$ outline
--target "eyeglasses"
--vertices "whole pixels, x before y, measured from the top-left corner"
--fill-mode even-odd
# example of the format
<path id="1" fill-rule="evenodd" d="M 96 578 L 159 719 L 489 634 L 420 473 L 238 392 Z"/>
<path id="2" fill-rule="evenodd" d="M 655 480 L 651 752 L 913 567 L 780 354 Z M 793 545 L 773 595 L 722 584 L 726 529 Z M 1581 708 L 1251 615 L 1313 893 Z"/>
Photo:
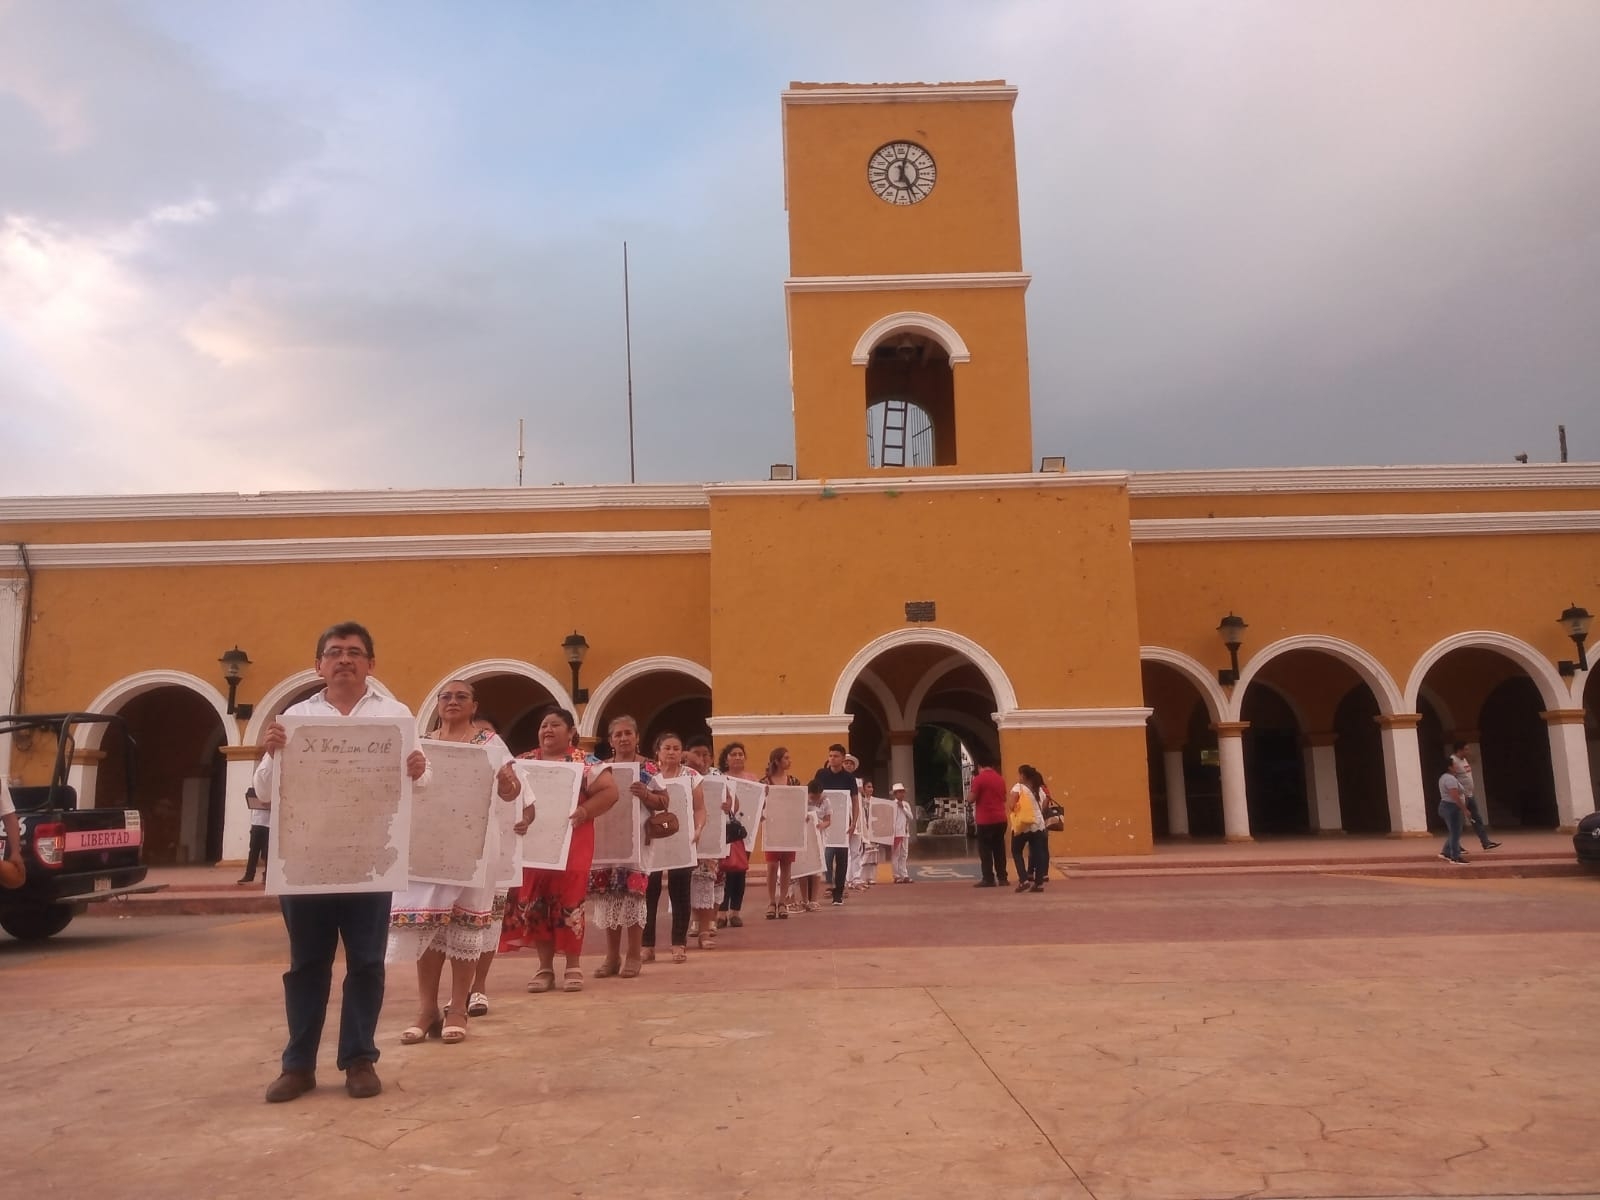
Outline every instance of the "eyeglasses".
<path id="1" fill-rule="evenodd" d="M 324 661 L 337 661 L 344 657 L 354 661 L 361 661 L 371 657 L 366 650 L 361 648 L 351 648 L 329 647 L 324 650 L 321 656 Z"/>
<path id="2" fill-rule="evenodd" d="M 437 697 L 440 702 L 448 702 L 453 701 L 468 702 L 472 701 L 473 697 L 471 693 L 463 692 L 440 692 Z"/>

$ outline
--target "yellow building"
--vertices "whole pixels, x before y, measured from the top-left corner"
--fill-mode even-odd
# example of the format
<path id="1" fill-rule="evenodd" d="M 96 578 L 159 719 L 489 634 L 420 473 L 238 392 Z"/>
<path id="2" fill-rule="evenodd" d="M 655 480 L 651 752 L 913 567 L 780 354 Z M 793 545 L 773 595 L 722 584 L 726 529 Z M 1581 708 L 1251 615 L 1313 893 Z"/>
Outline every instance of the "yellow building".
<path id="1" fill-rule="evenodd" d="M 835 739 L 850 743 L 879 787 L 914 780 L 917 730 L 950 730 L 975 752 L 1039 766 L 1069 809 L 1056 851 L 1076 855 L 1147 852 L 1156 837 L 1342 830 L 1424 835 L 1446 740 L 1470 742 L 1494 825 L 1569 826 L 1595 806 L 1599 694 L 1558 616 L 1600 596 L 1600 466 L 1590 464 L 1086 473 L 1033 467 L 1022 254 L 1011 118 L 1015 89 L 987 82 L 937 85 L 794 85 L 782 104 L 792 272 L 786 281 L 796 445 L 792 477 L 733 484 L 0 500 L 0 710 L 121 712 L 141 745 L 138 794 L 124 796 L 120 766 L 96 743 L 77 747 L 73 777 L 85 804 L 134 803 L 144 811 L 152 862 L 242 858 L 248 817 L 241 798 L 265 723 L 318 685 L 310 665 L 316 634 L 336 619 L 361 619 L 377 638 L 377 679 L 429 723 L 440 684 L 463 675 L 519 749 L 541 705 L 574 701 L 564 642 L 583 634 L 581 731 L 595 739 L 610 715 L 746 742 L 754 759 L 782 743 L 807 772 Z M 39 780 L 49 746 L 0 746 L 13 777 Z M 251 659 L 230 714 L 221 656 L 236 646 Z M 1234 681 L 1218 626 L 1229 613 L 1246 619 Z"/>

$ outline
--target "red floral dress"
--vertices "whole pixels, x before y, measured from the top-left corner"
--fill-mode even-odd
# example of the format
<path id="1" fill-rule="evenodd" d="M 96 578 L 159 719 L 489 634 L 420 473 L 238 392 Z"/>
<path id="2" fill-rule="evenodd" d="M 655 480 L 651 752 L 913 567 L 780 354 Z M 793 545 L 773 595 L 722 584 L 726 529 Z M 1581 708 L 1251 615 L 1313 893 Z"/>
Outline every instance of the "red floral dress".
<path id="1" fill-rule="evenodd" d="M 499 948 L 503 952 L 554 941 L 557 954 L 581 955 L 585 929 L 584 907 L 594 850 L 593 821 L 587 821 L 573 828 L 566 869 L 559 871 L 524 867 L 521 884 L 509 893 Z M 588 798 L 589 785 L 601 761 L 576 746 L 555 760 L 586 764 L 580 794 L 580 804 Z M 521 757 L 541 759 L 546 757 L 536 751 Z"/>

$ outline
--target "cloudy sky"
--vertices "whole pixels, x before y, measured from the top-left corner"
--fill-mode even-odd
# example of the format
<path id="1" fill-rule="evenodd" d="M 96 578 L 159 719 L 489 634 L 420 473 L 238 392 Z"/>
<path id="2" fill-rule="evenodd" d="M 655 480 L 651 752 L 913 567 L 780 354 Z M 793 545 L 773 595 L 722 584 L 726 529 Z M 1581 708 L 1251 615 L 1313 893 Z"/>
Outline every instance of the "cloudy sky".
<path id="1" fill-rule="evenodd" d="M 658 3 L 353 0 L 0 0 L 0 494 L 511 485 L 518 417 L 528 421 L 527 483 L 627 479 L 620 244 L 630 243 L 640 480 L 749 479 L 792 457 L 782 283 L 786 270 L 779 94 L 790 80 L 1006 79 L 1021 89 L 1017 112 L 1037 453 L 1065 453 L 1075 468 L 1154 468 L 1551 459 L 1564 421 L 1574 459 L 1600 459 L 1600 11 L 1592 0 L 1165 0 L 680 0 Z"/>

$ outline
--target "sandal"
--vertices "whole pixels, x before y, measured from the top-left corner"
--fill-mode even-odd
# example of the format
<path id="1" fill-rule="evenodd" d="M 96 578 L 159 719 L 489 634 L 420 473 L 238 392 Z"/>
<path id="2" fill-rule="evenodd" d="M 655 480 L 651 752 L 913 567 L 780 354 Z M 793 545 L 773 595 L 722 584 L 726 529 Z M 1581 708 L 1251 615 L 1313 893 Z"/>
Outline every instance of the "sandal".
<path id="1" fill-rule="evenodd" d="M 778 906 L 775 904 L 770 904 L 766 914 L 766 919 L 770 920 L 777 919 L 778 915 Z"/>
<path id="2" fill-rule="evenodd" d="M 584 985 L 584 977 L 582 969 L 577 967 L 566 968 L 563 977 L 563 990 L 567 992 L 580 992 Z"/>
<path id="3" fill-rule="evenodd" d="M 619 975 L 621 970 L 620 960 L 606 959 L 594 972 L 594 978 L 605 978 Z"/>
<path id="4" fill-rule="evenodd" d="M 543 970 L 538 971 L 527 987 L 528 992 L 537 994 L 552 991 L 555 985 L 555 975 L 553 969 Z"/>
<path id="5" fill-rule="evenodd" d="M 672 949 L 672 961 L 676 964 L 681 964 L 687 962 L 687 951 L 685 946 L 674 946 Z"/>
<path id="6" fill-rule="evenodd" d="M 644 947 L 641 952 L 641 962 L 646 963 L 651 963 L 655 961 L 655 952 L 653 947 Z"/>
<path id="7" fill-rule="evenodd" d="M 777 919 L 782 920 L 788 920 L 789 914 L 787 907 L 780 907 L 777 912 Z"/>
<path id="8" fill-rule="evenodd" d="M 443 1018 L 436 1015 L 427 1026 L 413 1026 L 403 1030 L 400 1036 L 400 1044 L 405 1045 L 412 1045 L 420 1043 L 429 1038 L 440 1038 Z"/>
<path id="9" fill-rule="evenodd" d="M 734 913 L 729 918 L 729 927 L 742 928 L 744 924 L 741 917 L 738 913 Z"/>
<path id="10" fill-rule="evenodd" d="M 621 969 L 618 973 L 619 977 L 626 978 L 633 978 L 639 976 L 641 969 L 640 959 L 630 956 L 625 961 Z"/>
<path id="11" fill-rule="evenodd" d="M 487 1016 L 489 1012 L 489 1000 L 485 992 L 472 992 L 469 997 L 469 1003 L 467 1007 L 467 1015 L 471 1018 L 475 1018 Z"/>
<path id="12" fill-rule="evenodd" d="M 703 950 L 714 950 L 716 947 L 716 932 L 714 928 L 699 935 L 698 943 L 698 947 Z"/>
<path id="13" fill-rule="evenodd" d="M 459 1044 L 467 1038 L 467 1029 L 464 1023 L 460 1025 L 445 1025 L 442 1030 L 441 1041 L 445 1044 Z"/>

